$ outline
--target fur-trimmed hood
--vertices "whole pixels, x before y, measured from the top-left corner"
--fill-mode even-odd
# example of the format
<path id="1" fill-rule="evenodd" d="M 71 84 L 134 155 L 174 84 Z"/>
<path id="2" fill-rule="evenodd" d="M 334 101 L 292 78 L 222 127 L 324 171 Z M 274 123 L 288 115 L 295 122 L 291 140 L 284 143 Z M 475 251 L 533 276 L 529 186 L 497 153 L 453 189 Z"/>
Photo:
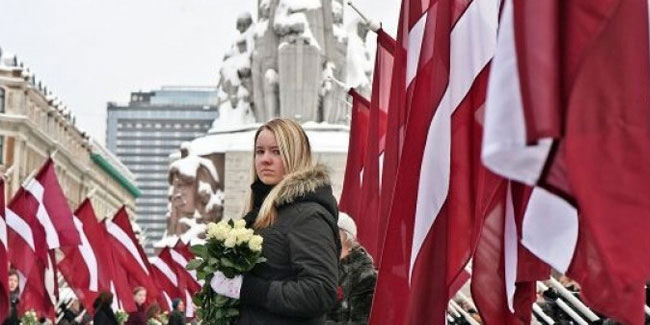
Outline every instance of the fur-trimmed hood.
<path id="1" fill-rule="evenodd" d="M 286 175 L 284 179 L 278 184 L 279 188 L 278 196 L 275 201 L 275 206 L 279 208 L 283 206 L 298 202 L 303 202 L 308 201 L 318 203 L 328 210 L 336 220 L 338 216 L 337 200 L 333 197 L 328 169 L 325 165 L 317 164 L 311 168 L 299 171 Z"/>

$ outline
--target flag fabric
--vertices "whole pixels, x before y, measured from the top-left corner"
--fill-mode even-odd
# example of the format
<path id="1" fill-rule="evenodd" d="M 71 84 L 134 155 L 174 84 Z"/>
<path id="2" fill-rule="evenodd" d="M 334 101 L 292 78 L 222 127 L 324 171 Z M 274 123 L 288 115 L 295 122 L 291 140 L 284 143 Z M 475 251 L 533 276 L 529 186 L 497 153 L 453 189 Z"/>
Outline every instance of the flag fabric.
<path id="1" fill-rule="evenodd" d="M 477 240 L 482 220 L 474 211 L 477 182 L 485 181 L 476 175 L 480 164 L 480 128 L 476 127 L 484 102 L 488 71 L 487 67 L 494 53 L 499 6 L 499 1 L 403 1 L 401 19 L 408 28 L 406 39 L 406 64 L 405 75 L 407 120 L 404 146 L 401 153 L 386 235 L 379 270 L 378 282 L 371 314 L 371 322 L 375 324 L 444 324 L 448 300 L 453 295 L 452 288 L 465 273 L 464 268 L 472 253 Z"/>
<path id="2" fill-rule="evenodd" d="M 159 291 L 153 277 L 152 268 L 143 249 L 136 238 L 131 225 L 130 220 L 125 207 L 121 207 L 112 219 L 105 222 L 106 229 L 109 235 L 112 251 L 118 262 L 115 266 L 116 269 L 123 269 L 127 274 L 128 282 L 131 287 L 141 286 L 147 289 L 147 301 L 152 302 L 157 302 L 160 300 Z"/>
<path id="3" fill-rule="evenodd" d="M 8 232 L 8 243 L 12 249 L 8 251 L 10 263 L 25 275 L 29 275 L 34 258 L 26 258 L 26 256 L 33 256 L 40 259 L 43 265 L 47 264 L 48 251 L 56 248 L 77 246 L 81 243 L 79 235 L 73 221 L 72 214 L 67 204 L 67 200 L 57 180 L 52 159 L 50 157 L 36 175 L 24 187 L 20 187 L 6 208 Z"/>
<path id="4" fill-rule="evenodd" d="M 520 184 L 503 180 L 495 196 L 482 201 L 482 208 L 487 211 L 480 239 L 472 261 L 472 277 L 471 288 L 473 298 L 484 324 L 503 324 L 510 325 L 531 323 L 532 305 L 536 299 L 536 281 L 548 279 L 550 272 L 550 268 L 530 253 L 519 241 L 521 237 L 521 223 L 532 189 Z"/>
<path id="5" fill-rule="evenodd" d="M 129 312 L 133 312 L 137 310 L 133 297 L 132 289 L 128 281 L 127 272 L 121 265 L 120 257 L 121 255 L 111 248 L 113 244 L 112 242 L 111 235 L 108 233 L 106 223 L 108 219 L 104 219 L 100 224 L 101 226 L 102 238 L 103 236 L 107 254 L 105 262 L 106 267 L 108 267 L 111 277 L 109 285 L 110 291 L 114 294 L 114 299 L 112 307 L 115 312 L 119 309 Z"/>
<path id="6" fill-rule="evenodd" d="M 384 235 L 385 222 L 380 219 L 381 175 L 386 137 L 387 115 L 391 91 L 392 73 L 394 60 L 393 56 L 395 41 L 380 28 L 377 32 L 377 47 L 373 77 L 373 83 L 370 104 L 369 119 L 361 185 L 361 201 L 360 199 L 361 211 L 357 216 L 358 240 L 376 261 Z"/>
<path id="7" fill-rule="evenodd" d="M 7 254 L 8 243 L 5 210 L 5 186 L 4 179 L 0 178 L 0 319 L 4 320 L 7 316 L 10 308 L 9 300 L 8 271 L 9 259 L 8 261 Z"/>
<path id="8" fill-rule="evenodd" d="M 361 173 L 363 169 L 367 136 L 370 102 L 352 88 L 349 93 L 352 99 L 351 117 L 348 150 L 343 186 L 339 202 L 339 211 L 344 212 L 351 216 L 353 219 L 358 220 L 359 213 L 361 205 L 359 203 L 361 199 Z"/>
<path id="9" fill-rule="evenodd" d="M 53 317 L 54 313 L 53 304 L 58 294 L 58 282 L 56 276 L 57 272 L 53 257 L 54 249 L 78 246 L 81 242 L 65 197 L 57 179 L 53 162 L 50 157 L 35 175 L 24 187 L 20 187 L 5 209 L 7 228 L 8 254 L 8 258 L 11 264 L 20 275 L 21 307 L 23 311 L 32 309 L 37 312 L 40 316 Z"/>
<path id="10" fill-rule="evenodd" d="M 172 260 L 170 252 L 168 247 L 164 247 L 161 251 L 158 256 L 150 259 L 150 262 L 152 266 L 152 274 L 157 285 L 160 290 L 161 294 L 158 300 L 162 309 L 170 311 L 173 310 L 172 301 L 174 299 L 183 299 L 185 295 L 184 292 L 184 288 L 181 288 L 182 282 L 180 277 L 174 264 L 171 264 Z"/>
<path id="11" fill-rule="evenodd" d="M 106 245 L 107 239 L 103 226 L 98 220 L 89 199 L 85 199 L 74 213 L 74 221 L 81 238 L 82 245 L 62 249 L 64 257 L 58 264 L 58 268 L 68 284 L 92 315 L 93 311 L 93 303 L 101 291 L 111 291 L 111 284 L 113 280 L 112 265 L 112 257 Z"/>
<path id="12" fill-rule="evenodd" d="M 573 1 L 528 1 L 510 0 L 505 2 L 497 51 L 490 80 L 483 151 L 484 164 L 499 174 L 535 187 L 522 222 L 522 244 L 535 255 L 581 284 L 581 296 L 589 306 L 606 315 L 631 324 L 643 324 L 644 285 L 650 274 L 650 262 L 647 258 L 650 241 L 644 230 L 650 229 L 650 148 L 650 62 L 648 23 L 648 2 L 643 0 Z"/>
<path id="13" fill-rule="evenodd" d="M 195 317 L 195 314 L 192 296 L 202 289 L 202 284 L 197 279 L 195 270 L 189 271 L 186 267 L 189 261 L 194 258 L 194 256 L 186 245 L 179 239 L 175 246 L 170 251 L 170 255 L 173 261 L 169 263 L 176 265 L 175 266 L 178 274 L 181 280 L 181 289 L 184 290 L 186 311 L 185 312 L 185 316 L 190 319 Z"/>

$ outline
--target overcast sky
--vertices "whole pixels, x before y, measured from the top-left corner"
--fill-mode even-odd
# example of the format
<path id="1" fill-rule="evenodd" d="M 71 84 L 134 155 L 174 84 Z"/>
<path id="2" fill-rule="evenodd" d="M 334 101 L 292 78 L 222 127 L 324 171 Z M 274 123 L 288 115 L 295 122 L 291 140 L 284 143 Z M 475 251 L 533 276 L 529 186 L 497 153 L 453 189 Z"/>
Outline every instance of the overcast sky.
<path id="1" fill-rule="evenodd" d="M 77 125 L 104 144 L 106 117 L 106 102 L 127 103 L 131 91 L 156 89 L 164 85 L 216 85 L 219 65 L 224 52 L 232 43 L 236 34 L 235 21 L 238 14 L 245 11 L 256 13 L 257 0 L 24 0 L 0 0 L 0 46 L 5 53 L 15 53 L 77 116 Z M 354 0 L 355 4 L 365 13 L 382 22 L 385 30 L 394 36 L 399 12 L 400 0 Z M 350 7 L 345 6 L 346 19 L 353 13 Z"/>

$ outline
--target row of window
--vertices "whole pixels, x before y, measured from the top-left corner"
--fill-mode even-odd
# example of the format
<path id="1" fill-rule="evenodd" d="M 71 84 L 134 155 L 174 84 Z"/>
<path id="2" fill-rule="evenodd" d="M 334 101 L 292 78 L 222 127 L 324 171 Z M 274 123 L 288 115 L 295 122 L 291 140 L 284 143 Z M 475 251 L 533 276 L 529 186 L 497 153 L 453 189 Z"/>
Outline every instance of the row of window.
<path id="1" fill-rule="evenodd" d="M 130 122 L 117 122 L 117 129 L 128 128 L 132 128 L 143 129 L 141 128 L 150 129 L 178 129 L 182 128 L 191 129 L 208 129 L 211 125 L 208 123 L 199 124 L 201 123 L 152 123 Z"/>

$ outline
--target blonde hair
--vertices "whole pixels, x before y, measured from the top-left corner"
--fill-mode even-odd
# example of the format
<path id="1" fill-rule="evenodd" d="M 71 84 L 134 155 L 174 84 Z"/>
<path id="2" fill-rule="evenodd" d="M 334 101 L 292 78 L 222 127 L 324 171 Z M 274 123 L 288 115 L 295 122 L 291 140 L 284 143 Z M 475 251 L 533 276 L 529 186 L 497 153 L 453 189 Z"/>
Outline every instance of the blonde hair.
<path id="1" fill-rule="evenodd" d="M 257 229 L 265 228 L 273 224 L 277 216 L 276 200 L 285 180 L 287 175 L 313 167 L 310 144 L 306 134 L 302 127 L 295 121 L 288 119 L 273 119 L 258 128 L 255 136 L 253 145 L 255 146 L 259 135 L 262 130 L 269 130 L 274 136 L 278 145 L 285 171 L 285 176 L 270 192 L 264 201 L 261 207 L 253 227 Z M 254 194 L 249 190 L 248 197 L 244 212 L 252 211 L 254 203 Z M 251 184 L 259 180 L 255 167 L 255 150 L 253 150 L 253 159 L 251 169 Z"/>

